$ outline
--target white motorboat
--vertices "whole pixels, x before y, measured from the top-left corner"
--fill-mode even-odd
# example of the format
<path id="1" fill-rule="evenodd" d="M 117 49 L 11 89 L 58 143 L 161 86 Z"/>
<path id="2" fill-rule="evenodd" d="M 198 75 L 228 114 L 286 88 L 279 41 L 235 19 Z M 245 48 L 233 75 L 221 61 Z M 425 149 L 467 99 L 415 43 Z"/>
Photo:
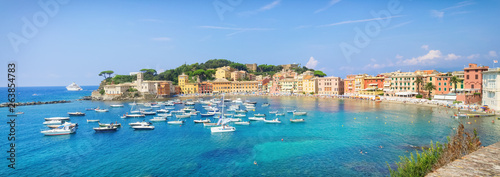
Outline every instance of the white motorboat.
<path id="1" fill-rule="evenodd" d="M 285 116 L 285 113 L 276 113 L 276 116 Z"/>
<path id="2" fill-rule="evenodd" d="M 254 121 L 263 121 L 266 119 L 263 117 L 250 117 L 247 119 Z"/>
<path id="3" fill-rule="evenodd" d="M 60 120 L 49 120 L 51 121 L 46 121 L 42 123 L 45 125 L 58 125 L 62 124 L 62 121 Z"/>
<path id="4" fill-rule="evenodd" d="M 185 122 L 183 121 L 169 121 L 166 123 L 171 124 L 182 124 Z"/>
<path id="5" fill-rule="evenodd" d="M 195 103 L 191 101 L 189 101 L 184 104 L 190 106 L 195 105 Z"/>
<path id="6" fill-rule="evenodd" d="M 248 110 L 252 110 L 257 109 L 253 106 L 246 106 L 247 111 Z"/>
<path id="7" fill-rule="evenodd" d="M 88 124 L 90 122 L 99 122 L 99 119 L 95 120 L 91 120 L 87 119 Z"/>
<path id="8" fill-rule="evenodd" d="M 242 98 L 236 98 L 238 99 L 231 101 L 234 103 L 242 103 L 244 102 L 240 99 Z"/>
<path id="9" fill-rule="evenodd" d="M 106 109 L 100 109 L 98 108 L 94 110 L 97 112 L 107 112 L 110 110 Z"/>
<path id="10" fill-rule="evenodd" d="M 64 135 L 68 135 L 75 132 L 76 130 L 76 128 L 75 127 L 65 126 L 61 126 L 59 127 L 54 129 L 41 131 L 41 133 L 42 133 L 47 136 Z"/>
<path id="11" fill-rule="evenodd" d="M 277 114 L 279 112 L 277 111 L 269 111 L 270 114 Z"/>
<path id="12" fill-rule="evenodd" d="M 236 129 L 235 127 L 227 126 L 223 125 L 225 126 L 213 127 L 211 128 L 211 132 L 214 133 L 230 132 L 234 132 Z"/>
<path id="13" fill-rule="evenodd" d="M 105 127 L 109 126 L 114 127 L 121 127 L 121 123 L 112 123 L 108 124 L 98 123 L 100 127 Z"/>
<path id="14" fill-rule="evenodd" d="M 66 126 L 75 127 L 79 125 L 77 123 L 65 122 L 65 123 L 57 125 L 46 125 L 47 127 L 52 128 L 59 128 L 61 126 Z"/>
<path id="15" fill-rule="evenodd" d="M 67 117 L 52 117 L 50 118 L 45 118 L 46 121 L 57 120 L 68 120 L 71 118 Z"/>
<path id="16" fill-rule="evenodd" d="M 128 104 L 132 106 L 137 105 L 134 101 L 133 103 L 130 103 Z"/>
<path id="17" fill-rule="evenodd" d="M 149 111 L 153 109 L 151 108 L 140 108 L 139 110 L 143 112 L 145 111 Z"/>
<path id="18" fill-rule="evenodd" d="M 141 122 L 129 123 L 130 126 L 135 126 L 148 125 L 152 125 L 150 124 L 152 123 L 143 121 Z"/>
<path id="19" fill-rule="evenodd" d="M 308 113 L 306 112 L 293 112 L 293 115 L 296 116 L 306 115 Z"/>
<path id="20" fill-rule="evenodd" d="M 192 115 L 190 114 L 185 114 L 181 115 L 176 115 L 176 117 L 180 119 L 181 118 L 188 118 Z"/>
<path id="21" fill-rule="evenodd" d="M 66 89 L 69 91 L 79 91 L 84 90 L 74 82 L 73 83 L 67 86 Z"/>
<path id="22" fill-rule="evenodd" d="M 140 113 L 143 113 L 141 114 L 148 115 L 156 115 L 157 113 L 153 111 L 144 111 Z"/>
<path id="23" fill-rule="evenodd" d="M 263 114 L 257 113 L 259 114 L 254 114 L 255 117 L 265 117 L 267 115 Z"/>
<path id="24" fill-rule="evenodd" d="M 305 120 L 303 119 L 290 119 L 290 122 L 294 123 L 305 122 Z"/>
<path id="25" fill-rule="evenodd" d="M 203 117 L 210 117 L 215 115 L 215 113 L 209 113 L 211 112 L 204 114 L 199 114 Z"/>
<path id="26" fill-rule="evenodd" d="M 235 125 L 250 125 L 250 122 L 248 121 L 241 121 L 237 122 L 234 122 Z"/>
<path id="27" fill-rule="evenodd" d="M 151 108 L 160 108 L 162 106 L 160 105 L 156 104 L 158 105 L 152 105 Z"/>
<path id="28" fill-rule="evenodd" d="M 118 128 L 117 127 L 113 127 L 109 126 L 107 127 L 98 127 L 92 128 L 97 132 L 113 132 L 117 131 Z"/>
<path id="29" fill-rule="evenodd" d="M 235 110 L 236 113 L 245 113 L 249 111 L 246 110 Z"/>
<path id="30" fill-rule="evenodd" d="M 260 106 L 265 107 L 267 107 L 271 104 L 267 103 L 264 103 Z"/>
<path id="31" fill-rule="evenodd" d="M 264 120 L 265 123 L 280 123 L 282 122 L 278 119 L 275 119 L 271 120 Z"/>
<path id="32" fill-rule="evenodd" d="M 166 109 L 160 109 L 155 111 L 158 113 L 167 113 L 170 111 Z"/>
<path id="33" fill-rule="evenodd" d="M 174 107 L 166 107 L 162 109 L 169 110 L 174 110 L 176 108 Z"/>
<path id="34" fill-rule="evenodd" d="M 289 110 L 291 111 L 287 111 L 287 113 L 293 113 L 297 111 L 295 110 Z"/>
<path id="35" fill-rule="evenodd" d="M 138 126 L 132 126 L 133 129 L 138 130 L 152 130 L 156 127 L 152 126 L 148 125 L 150 126 L 147 125 L 140 125 Z"/>
<path id="36" fill-rule="evenodd" d="M 158 121 L 156 122 L 161 121 L 165 121 L 168 119 L 164 117 L 155 117 L 152 119 L 149 120 L 152 121 Z"/>
<path id="37" fill-rule="evenodd" d="M 211 122 L 210 119 L 200 120 L 202 119 L 198 120 L 194 120 L 194 123 L 210 123 Z"/>
<path id="38" fill-rule="evenodd" d="M 164 114 L 156 114 L 160 117 L 172 117 L 172 114 L 162 113 Z"/>
<path id="39" fill-rule="evenodd" d="M 68 112 L 68 115 L 71 116 L 85 116 L 85 113 L 79 112 Z"/>
<path id="40" fill-rule="evenodd" d="M 217 123 L 204 123 L 202 124 L 206 127 L 212 127 L 217 126 Z"/>
<path id="41" fill-rule="evenodd" d="M 130 118 L 145 117 L 145 115 L 143 114 L 126 114 L 125 117 Z"/>
<path id="42" fill-rule="evenodd" d="M 237 118 L 246 117 L 246 115 L 244 114 L 237 114 L 233 116 Z"/>
<path id="43" fill-rule="evenodd" d="M 230 118 L 229 121 L 232 122 L 238 122 L 243 120 L 239 118 L 238 118 Z"/>
<path id="44" fill-rule="evenodd" d="M 110 107 L 114 108 L 123 107 L 125 106 L 122 104 L 112 104 L 114 105 L 110 105 Z"/>

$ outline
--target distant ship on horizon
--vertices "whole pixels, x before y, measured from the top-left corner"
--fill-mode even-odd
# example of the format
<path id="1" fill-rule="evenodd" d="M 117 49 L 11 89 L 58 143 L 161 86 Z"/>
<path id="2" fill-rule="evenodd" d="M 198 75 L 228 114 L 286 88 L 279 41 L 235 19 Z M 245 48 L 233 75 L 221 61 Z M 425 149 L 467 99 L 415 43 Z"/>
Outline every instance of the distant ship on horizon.
<path id="1" fill-rule="evenodd" d="M 68 91 L 77 91 L 84 90 L 82 88 L 75 83 L 73 81 L 73 83 L 69 85 L 66 87 Z"/>

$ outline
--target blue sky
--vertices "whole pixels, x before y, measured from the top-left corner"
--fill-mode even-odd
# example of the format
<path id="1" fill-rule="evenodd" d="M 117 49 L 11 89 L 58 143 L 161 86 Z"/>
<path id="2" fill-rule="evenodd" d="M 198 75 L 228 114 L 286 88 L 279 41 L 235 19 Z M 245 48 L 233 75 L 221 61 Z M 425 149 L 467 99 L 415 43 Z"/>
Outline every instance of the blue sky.
<path id="1" fill-rule="evenodd" d="M 18 65 L 18 86 L 64 86 L 74 82 L 80 85 L 97 85 L 102 78 L 97 75 L 101 70 L 111 70 L 120 75 L 146 68 L 151 68 L 160 71 L 174 68 L 185 63 L 203 62 L 209 59 L 223 58 L 242 63 L 275 64 L 297 63 L 316 69 L 322 70 L 329 75 L 344 77 L 348 74 L 391 72 L 396 70 L 409 71 L 420 69 L 436 69 L 443 72 L 460 70 L 470 62 L 492 66 L 500 51 L 500 36 L 498 32 L 500 25 L 500 1 L 438 1 L 382 0 L 378 1 L 332 0 L 301 1 L 297 0 L 261 0 L 257 1 L 241 0 L 177 1 L 84 1 L 68 0 L 14 1 L 2 0 L 0 6 L 0 35 L 1 61 L 15 61 Z M 1 74 L 2 80 L 6 80 L 5 74 Z M 5 65 L 1 71 L 6 74 Z"/>

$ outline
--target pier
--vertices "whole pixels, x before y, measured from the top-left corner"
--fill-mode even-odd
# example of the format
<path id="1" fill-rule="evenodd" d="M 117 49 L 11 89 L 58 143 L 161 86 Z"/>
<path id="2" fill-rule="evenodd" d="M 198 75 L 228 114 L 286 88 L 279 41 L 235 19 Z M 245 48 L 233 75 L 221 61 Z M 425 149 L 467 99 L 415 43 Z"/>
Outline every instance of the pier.
<path id="1" fill-rule="evenodd" d="M 494 144 L 480 149 L 474 152 L 452 162 L 438 169 L 434 172 L 428 174 L 427 177 L 452 176 L 500 176 L 500 141 Z"/>

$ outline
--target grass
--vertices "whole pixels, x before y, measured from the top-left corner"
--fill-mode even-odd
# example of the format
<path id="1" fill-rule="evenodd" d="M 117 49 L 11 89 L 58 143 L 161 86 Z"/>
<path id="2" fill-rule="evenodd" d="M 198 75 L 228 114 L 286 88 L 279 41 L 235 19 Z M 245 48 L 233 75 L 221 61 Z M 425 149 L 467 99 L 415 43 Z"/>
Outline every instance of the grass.
<path id="1" fill-rule="evenodd" d="M 391 177 L 406 176 L 423 176 L 453 161 L 477 150 L 482 146 L 475 128 L 472 135 L 464 130 L 464 125 L 460 123 L 455 134 L 452 138 L 447 137 L 448 143 L 443 145 L 438 142 L 434 145 L 432 140 L 430 148 L 426 150 L 422 148 L 421 152 L 416 151 L 416 156 L 414 156 L 412 152 L 409 157 L 405 156 L 400 156 L 400 161 L 396 163 L 397 169 L 393 171 L 388 162 L 387 164 Z"/>

